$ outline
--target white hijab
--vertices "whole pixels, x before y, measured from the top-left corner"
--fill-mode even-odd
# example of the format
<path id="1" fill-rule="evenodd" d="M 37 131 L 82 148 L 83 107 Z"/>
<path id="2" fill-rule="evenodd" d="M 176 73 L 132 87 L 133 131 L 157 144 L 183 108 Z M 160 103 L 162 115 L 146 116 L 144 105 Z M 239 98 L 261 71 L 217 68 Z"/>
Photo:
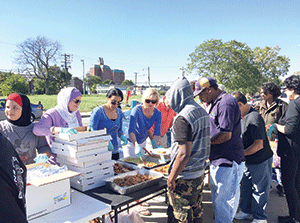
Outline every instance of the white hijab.
<path id="1" fill-rule="evenodd" d="M 64 120 L 68 123 L 68 127 L 70 128 L 79 127 L 78 118 L 77 120 L 76 113 L 78 112 L 78 108 L 77 110 L 73 112 L 69 112 L 68 105 L 68 104 L 70 101 L 70 99 L 71 93 L 74 88 L 75 87 L 69 87 L 65 88 L 62 88 L 57 97 L 57 106 L 55 107 L 58 112 Z"/>

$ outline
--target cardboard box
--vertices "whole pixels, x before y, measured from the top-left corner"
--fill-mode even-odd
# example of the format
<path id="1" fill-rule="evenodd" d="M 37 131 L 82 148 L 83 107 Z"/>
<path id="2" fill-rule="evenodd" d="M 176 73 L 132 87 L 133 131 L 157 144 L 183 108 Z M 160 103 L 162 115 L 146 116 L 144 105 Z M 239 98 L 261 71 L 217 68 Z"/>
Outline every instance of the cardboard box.
<path id="1" fill-rule="evenodd" d="M 111 160 L 111 156 L 112 152 L 111 151 L 107 151 L 103 153 L 98 153 L 87 156 L 81 157 L 76 159 L 68 156 L 61 155 L 57 156 L 57 159 L 58 163 L 69 164 L 77 165 L 79 166 L 84 165 L 86 166 L 94 164 L 101 163 L 101 162 Z"/>
<path id="2" fill-rule="evenodd" d="M 70 178 L 81 174 L 76 172 L 70 171 L 64 171 L 66 172 L 56 174 L 33 181 L 27 182 L 26 193 L 27 217 L 28 220 L 30 220 L 53 211 L 69 205 L 70 205 Z M 46 167 L 52 166 L 49 164 L 32 164 L 25 166 L 29 169 L 37 165 L 42 165 Z"/>
<path id="3" fill-rule="evenodd" d="M 107 133 L 106 129 L 102 129 L 104 130 L 99 130 L 90 132 L 86 132 L 75 134 L 67 134 L 63 133 L 55 134 L 54 137 L 60 139 L 68 141 L 71 141 L 81 139 L 89 138 L 98 136 L 107 134 Z"/>

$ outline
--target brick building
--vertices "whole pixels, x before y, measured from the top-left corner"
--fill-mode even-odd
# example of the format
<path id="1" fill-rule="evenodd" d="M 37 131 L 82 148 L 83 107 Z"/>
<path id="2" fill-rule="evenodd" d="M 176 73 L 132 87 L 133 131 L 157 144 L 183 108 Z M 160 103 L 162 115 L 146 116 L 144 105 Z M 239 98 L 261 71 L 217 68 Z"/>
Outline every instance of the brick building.
<path id="1" fill-rule="evenodd" d="M 99 57 L 99 64 L 97 64 L 93 65 L 90 69 L 90 75 L 94 75 L 100 77 L 102 81 L 108 80 L 112 80 L 115 84 L 121 84 L 125 79 L 125 73 L 123 70 L 115 69 L 111 70 L 111 68 L 107 65 L 104 64 L 104 62 L 103 58 Z"/>

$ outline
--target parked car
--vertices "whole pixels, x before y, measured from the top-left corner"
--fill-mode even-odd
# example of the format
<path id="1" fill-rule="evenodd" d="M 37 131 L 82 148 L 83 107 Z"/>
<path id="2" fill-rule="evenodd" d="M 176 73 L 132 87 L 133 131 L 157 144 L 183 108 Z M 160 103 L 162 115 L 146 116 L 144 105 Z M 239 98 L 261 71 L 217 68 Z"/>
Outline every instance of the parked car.
<path id="1" fill-rule="evenodd" d="M 36 119 L 42 118 L 41 117 L 43 114 L 42 106 L 37 104 L 33 104 L 31 103 L 32 112 L 31 116 L 31 120 L 32 122 Z M 0 120 L 4 120 L 6 119 L 5 110 L 5 103 L 6 99 L 2 98 L 0 100 Z"/>

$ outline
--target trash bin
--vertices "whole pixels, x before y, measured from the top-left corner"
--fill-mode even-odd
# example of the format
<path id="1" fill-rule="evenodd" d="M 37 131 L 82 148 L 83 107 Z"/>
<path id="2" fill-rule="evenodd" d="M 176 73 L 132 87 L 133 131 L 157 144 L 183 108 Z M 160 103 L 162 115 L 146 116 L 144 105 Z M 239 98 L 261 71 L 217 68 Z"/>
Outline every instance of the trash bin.
<path id="1" fill-rule="evenodd" d="M 133 109 L 137 104 L 137 100 L 133 99 L 132 101 L 131 99 L 131 109 Z"/>

